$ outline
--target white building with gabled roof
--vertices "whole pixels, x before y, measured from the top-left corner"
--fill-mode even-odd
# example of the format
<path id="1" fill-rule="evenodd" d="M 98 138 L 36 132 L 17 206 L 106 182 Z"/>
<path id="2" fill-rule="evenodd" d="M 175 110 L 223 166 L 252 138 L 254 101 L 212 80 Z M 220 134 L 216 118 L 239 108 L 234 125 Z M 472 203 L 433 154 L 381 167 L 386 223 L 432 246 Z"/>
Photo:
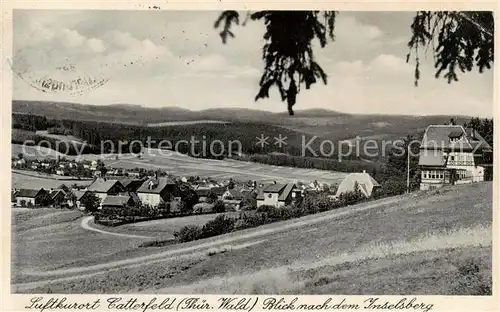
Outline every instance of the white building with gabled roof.
<path id="1" fill-rule="evenodd" d="M 420 147 L 419 156 L 419 167 L 421 171 L 421 177 L 420 190 L 426 190 L 439 187 L 450 184 L 460 184 L 484 181 L 485 172 L 485 168 L 491 165 L 488 160 L 491 156 L 492 148 L 476 130 L 469 128 L 466 129 L 459 125 L 429 125 L 426 130 Z"/>

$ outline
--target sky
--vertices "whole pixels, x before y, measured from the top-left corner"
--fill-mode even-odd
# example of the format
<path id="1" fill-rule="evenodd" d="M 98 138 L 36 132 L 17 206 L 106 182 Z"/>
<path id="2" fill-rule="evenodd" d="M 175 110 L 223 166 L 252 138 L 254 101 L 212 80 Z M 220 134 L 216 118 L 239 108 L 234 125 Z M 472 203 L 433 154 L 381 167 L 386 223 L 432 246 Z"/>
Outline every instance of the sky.
<path id="1" fill-rule="evenodd" d="M 286 104 L 281 102 L 277 91 L 272 91 L 270 99 L 254 101 L 263 67 L 261 52 L 265 27 L 262 22 L 250 21 L 244 26 L 236 26 L 233 30 L 235 37 L 226 44 L 222 43 L 218 30 L 212 27 L 220 11 L 85 11 L 15 10 L 14 15 L 13 70 L 16 74 L 13 79 L 13 98 L 19 100 L 62 101 L 97 105 L 118 104 L 134 104 L 146 107 L 178 107 L 192 110 L 237 107 L 278 112 L 286 111 Z M 443 79 L 434 79 L 433 57 L 430 53 L 422 60 L 420 86 L 414 87 L 414 63 L 406 63 L 407 43 L 410 37 L 410 26 L 414 12 L 341 12 L 336 19 L 335 40 L 322 49 L 317 45 L 315 52 L 317 61 L 328 75 L 328 84 L 317 83 L 308 90 L 303 89 L 297 98 L 296 110 L 319 108 L 352 113 L 406 114 L 417 115 L 469 115 L 487 117 L 493 116 L 493 71 L 478 74 L 477 70 L 459 76 L 460 82 L 449 84 Z M 106 83 L 76 95 L 66 92 L 44 93 L 33 87 L 36 80 L 51 78 L 67 82 L 79 77 L 93 77 Z"/>

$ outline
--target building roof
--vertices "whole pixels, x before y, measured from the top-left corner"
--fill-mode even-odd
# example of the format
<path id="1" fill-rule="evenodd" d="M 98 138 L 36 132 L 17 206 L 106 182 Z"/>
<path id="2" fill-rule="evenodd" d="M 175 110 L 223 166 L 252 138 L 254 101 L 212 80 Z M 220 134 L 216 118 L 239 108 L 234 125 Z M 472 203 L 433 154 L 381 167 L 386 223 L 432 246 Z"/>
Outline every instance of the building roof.
<path id="1" fill-rule="evenodd" d="M 90 185 L 89 184 L 88 190 L 94 192 L 102 193 L 106 193 L 117 183 L 119 183 L 123 188 L 123 186 L 118 180 L 114 179 L 110 179 L 98 178 Z"/>
<path id="2" fill-rule="evenodd" d="M 212 192 L 218 196 L 222 196 L 225 193 L 226 189 L 225 187 L 213 187 L 210 189 L 211 191 Z"/>
<path id="3" fill-rule="evenodd" d="M 235 189 L 230 189 L 226 192 L 230 193 L 231 197 L 235 200 L 240 200 L 244 198 L 244 195 L 239 190 Z"/>
<path id="4" fill-rule="evenodd" d="M 115 179 L 121 182 L 123 186 L 127 187 L 130 184 L 134 182 L 143 181 L 145 181 L 140 179 L 133 177 L 124 176 L 122 177 L 118 177 Z"/>
<path id="5" fill-rule="evenodd" d="M 131 199 L 132 198 L 128 195 L 107 195 L 102 202 L 102 206 L 126 206 L 129 202 Z"/>
<path id="6" fill-rule="evenodd" d="M 359 186 L 361 191 L 366 195 L 364 196 L 370 197 L 372 193 L 373 188 L 381 185 L 369 174 L 365 172 L 361 173 L 352 173 L 346 176 L 339 186 L 336 195 L 338 196 L 343 193 L 355 191 L 354 187 L 356 182 L 357 182 Z"/>
<path id="7" fill-rule="evenodd" d="M 267 193 L 280 193 L 286 186 L 286 184 L 281 184 L 277 183 L 275 184 L 271 184 L 264 188 L 264 192 Z"/>
<path id="8" fill-rule="evenodd" d="M 442 150 L 420 150 L 419 155 L 419 161 L 418 165 L 421 166 L 426 166 L 441 167 L 446 165 L 446 159 Z"/>
<path id="9" fill-rule="evenodd" d="M 168 184 L 169 185 L 175 184 L 175 182 L 168 178 L 162 177 L 160 178 L 151 178 L 147 180 L 138 188 L 137 193 L 149 193 L 158 194 L 162 192 Z"/>
<path id="10" fill-rule="evenodd" d="M 264 200 L 264 193 L 278 193 L 279 195 L 278 197 L 278 201 L 282 201 L 286 200 L 293 189 L 295 188 L 295 184 L 291 183 L 287 184 L 278 184 L 273 183 L 271 184 L 266 184 L 258 190 L 257 196 L 257 200 Z"/>
<path id="11" fill-rule="evenodd" d="M 19 189 L 19 190 L 16 195 L 18 197 L 23 197 L 34 198 L 42 191 L 44 191 L 44 189 L 42 188 L 40 189 Z"/>
<path id="12" fill-rule="evenodd" d="M 282 201 L 286 200 L 291 192 L 295 187 L 295 184 L 289 183 L 290 184 L 286 184 L 284 189 L 282 191 L 278 199 L 278 201 Z"/>
<path id="13" fill-rule="evenodd" d="M 75 196 L 77 201 L 81 199 L 88 191 L 85 191 L 75 190 L 73 191 L 72 191 Z"/>
<path id="14" fill-rule="evenodd" d="M 459 125 L 429 125 L 424 134 L 421 144 L 421 149 L 445 149 L 468 150 L 472 150 L 479 146 L 482 149 L 491 149 L 491 146 L 482 138 L 478 132 L 473 129 L 468 128 L 466 129 Z M 458 139 L 452 143 L 449 139 Z"/>
<path id="15" fill-rule="evenodd" d="M 67 194 L 63 191 L 65 190 L 59 189 L 53 189 L 55 190 L 51 190 L 50 194 L 51 198 L 55 198 L 58 194 L 62 194 L 64 196 Z"/>
<path id="16" fill-rule="evenodd" d="M 209 193 L 211 189 L 206 187 L 199 187 L 195 189 L 196 194 L 200 197 L 204 197 L 208 196 Z"/>

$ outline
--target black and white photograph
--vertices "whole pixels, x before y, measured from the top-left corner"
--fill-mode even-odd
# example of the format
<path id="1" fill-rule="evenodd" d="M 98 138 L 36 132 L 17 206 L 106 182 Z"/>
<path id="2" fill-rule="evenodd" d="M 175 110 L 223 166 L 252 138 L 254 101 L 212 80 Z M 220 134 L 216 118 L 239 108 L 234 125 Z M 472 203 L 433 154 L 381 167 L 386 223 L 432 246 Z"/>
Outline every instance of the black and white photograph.
<path id="1" fill-rule="evenodd" d="M 261 295 L 387 295 L 492 296 L 493 277 L 494 15 L 492 11 L 364 11 L 246 10 L 171 10 L 146 4 L 140 9 L 14 9 L 12 13 L 12 56 L 8 64 L 12 77 L 10 141 L 11 178 L 10 229 L 10 293 L 15 294 L 44 294 L 27 302 L 26 308 L 38 310 L 47 305 L 46 298 L 56 294 Z M 184 309 L 235 309 L 251 311 L 252 301 L 220 301 L 213 307 L 201 299 L 183 301 Z M 325 301 L 323 309 L 385 309 L 383 300 L 369 299 L 359 306 L 343 301 Z M 260 310 L 311 309 L 293 300 L 272 299 L 259 303 Z M 394 308 L 428 312 L 432 310 L 419 298 L 404 297 Z M 117 296 L 108 307 L 122 307 L 127 303 Z"/>

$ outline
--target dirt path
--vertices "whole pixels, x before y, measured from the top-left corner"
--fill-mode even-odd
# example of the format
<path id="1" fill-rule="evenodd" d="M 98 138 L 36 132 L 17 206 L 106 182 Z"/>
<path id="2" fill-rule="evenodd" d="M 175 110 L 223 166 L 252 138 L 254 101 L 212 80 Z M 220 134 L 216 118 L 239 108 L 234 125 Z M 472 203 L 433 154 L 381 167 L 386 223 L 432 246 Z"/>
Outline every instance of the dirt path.
<path id="1" fill-rule="evenodd" d="M 208 249 L 224 245 L 233 244 L 230 248 L 238 248 L 244 245 L 261 242 L 263 238 L 268 238 L 274 234 L 278 234 L 285 231 L 314 224 L 321 222 L 338 218 L 346 215 L 371 209 L 386 205 L 391 205 L 399 203 L 402 199 L 399 197 L 394 197 L 370 204 L 358 206 L 354 206 L 342 211 L 333 211 L 317 216 L 308 216 L 301 218 L 273 224 L 273 227 L 261 227 L 240 233 L 236 232 L 218 237 L 210 241 L 201 241 L 200 243 L 186 247 L 182 247 L 144 256 L 126 259 L 82 267 L 78 267 L 44 272 L 25 272 L 30 276 L 47 277 L 50 279 L 35 282 L 12 285 L 14 291 L 21 291 L 34 288 L 48 284 L 53 283 L 89 277 L 105 273 L 109 270 L 116 269 L 123 269 L 140 265 L 171 260 L 174 257 L 198 256 L 206 253 Z M 89 218 L 86 218 L 82 225 L 87 227 L 91 230 L 98 230 L 88 226 Z M 118 233 L 105 232 L 107 234 L 114 235 Z"/>
<path id="2" fill-rule="evenodd" d="M 135 238 L 150 239 L 155 237 L 135 235 L 112 232 L 110 232 L 91 227 L 89 223 L 95 217 L 91 216 L 89 216 L 83 218 L 80 224 L 83 229 L 90 231 L 97 232 L 102 234 L 118 236 L 120 237 Z"/>

